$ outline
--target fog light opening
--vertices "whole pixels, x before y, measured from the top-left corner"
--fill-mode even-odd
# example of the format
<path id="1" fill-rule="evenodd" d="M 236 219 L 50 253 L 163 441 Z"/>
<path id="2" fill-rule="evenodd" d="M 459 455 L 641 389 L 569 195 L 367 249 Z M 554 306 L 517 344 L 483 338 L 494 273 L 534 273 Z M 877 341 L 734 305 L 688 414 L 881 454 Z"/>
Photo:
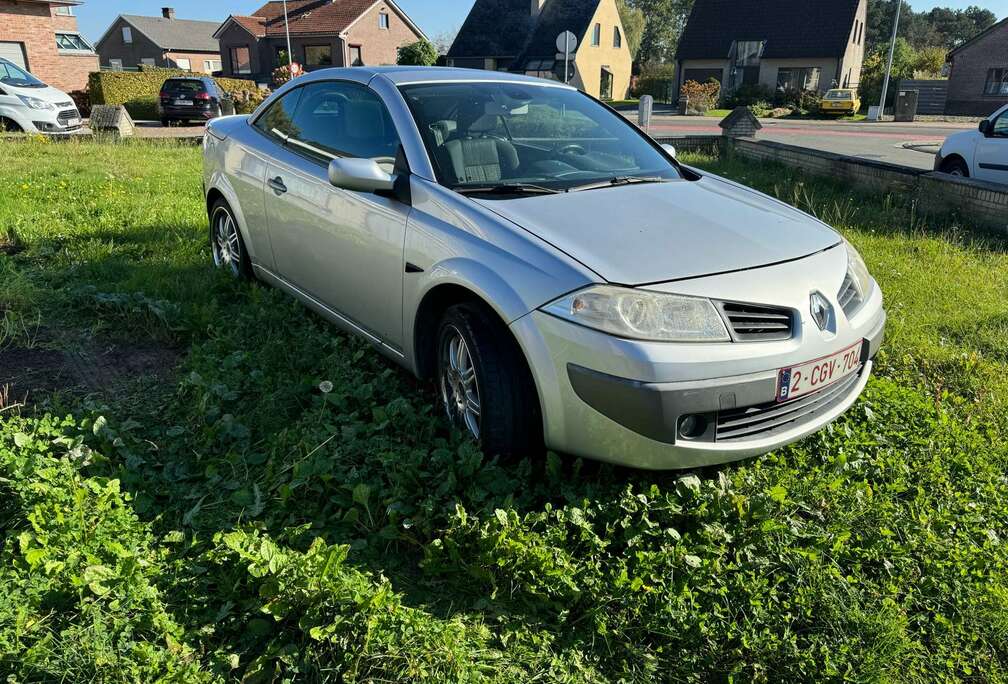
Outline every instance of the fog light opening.
<path id="1" fill-rule="evenodd" d="M 680 436 L 686 439 L 696 439 L 703 436 L 707 432 L 708 424 L 708 420 L 706 416 L 702 415 L 691 415 L 681 418 L 679 425 L 679 432 Z"/>

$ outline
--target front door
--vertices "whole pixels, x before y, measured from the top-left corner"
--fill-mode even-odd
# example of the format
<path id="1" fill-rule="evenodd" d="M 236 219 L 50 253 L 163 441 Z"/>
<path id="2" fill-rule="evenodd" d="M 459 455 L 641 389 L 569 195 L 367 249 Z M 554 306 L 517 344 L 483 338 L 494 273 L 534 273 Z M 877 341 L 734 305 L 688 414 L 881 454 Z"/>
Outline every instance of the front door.
<path id="1" fill-rule="evenodd" d="M 981 138 L 977 146 L 975 177 L 979 179 L 1000 183 L 1008 184 L 1008 109 L 1006 109 L 993 119 L 985 137 Z"/>
<path id="2" fill-rule="evenodd" d="M 391 173 L 400 144 L 393 122 L 380 98 L 364 85 L 335 81 L 305 85 L 284 147 L 288 154 L 273 159 L 267 172 L 266 200 L 270 234 L 278 271 L 283 278 L 320 303 L 395 349 L 403 349 L 402 288 L 404 275 L 403 254 L 406 225 L 410 207 L 391 197 L 336 188 L 328 181 L 328 162 L 337 156 L 373 159 Z"/>
<path id="3" fill-rule="evenodd" d="M 601 71 L 600 99 L 605 100 L 611 100 L 613 96 L 613 75 L 611 71 L 604 66 Z"/>

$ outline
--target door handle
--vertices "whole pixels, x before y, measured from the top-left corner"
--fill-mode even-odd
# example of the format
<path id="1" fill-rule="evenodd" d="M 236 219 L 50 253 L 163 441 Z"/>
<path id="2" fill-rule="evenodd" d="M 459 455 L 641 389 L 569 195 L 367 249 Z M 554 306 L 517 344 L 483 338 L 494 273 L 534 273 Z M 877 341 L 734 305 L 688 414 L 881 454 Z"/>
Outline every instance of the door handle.
<path id="1" fill-rule="evenodd" d="M 288 190 L 281 177 L 278 177 L 268 180 L 267 185 L 278 194 L 284 194 Z"/>

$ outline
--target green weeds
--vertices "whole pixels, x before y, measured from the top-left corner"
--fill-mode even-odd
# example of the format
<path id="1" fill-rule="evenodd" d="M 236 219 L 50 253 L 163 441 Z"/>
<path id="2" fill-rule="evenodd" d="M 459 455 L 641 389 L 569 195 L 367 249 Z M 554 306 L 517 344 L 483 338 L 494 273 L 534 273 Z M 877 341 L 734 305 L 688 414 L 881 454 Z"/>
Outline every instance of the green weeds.
<path id="1" fill-rule="evenodd" d="M 35 408 L 0 412 L 0 672 L 16 681 L 693 681 L 1005 681 L 1008 668 L 1008 496 L 1003 406 L 1008 396 L 1004 241 L 924 221 L 896 197 L 851 198 L 843 187 L 798 179 L 781 167 L 754 167 L 737 160 L 693 160 L 805 208 L 837 226 L 859 247 L 886 293 L 891 332 L 878 371 L 862 401 L 836 424 L 802 443 L 758 459 L 689 474 L 636 472 L 559 456 L 503 462 L 484 458 L 438 418 L 429 392 L 354 338 L 345 337 L 276 291 L 231 282 L 208 267 L 197 151 L 178 146 L 4 143 L 9 161 L 0 180 L 27 188 L 0 200 L 0 225 L 15 225 L 25 250 L 0 259 L 0 314 L 8 345 L 62 348 L 142 340 L 183 350 L 183 361 L 167 380 L 116 392 L 35 398 Z"/>

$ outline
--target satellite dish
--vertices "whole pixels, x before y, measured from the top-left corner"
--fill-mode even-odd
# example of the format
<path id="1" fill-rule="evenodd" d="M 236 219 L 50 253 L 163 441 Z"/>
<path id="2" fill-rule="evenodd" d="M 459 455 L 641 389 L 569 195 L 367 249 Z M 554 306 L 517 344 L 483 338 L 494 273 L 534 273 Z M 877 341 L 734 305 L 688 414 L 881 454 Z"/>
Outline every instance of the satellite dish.
<path id="1" fill-rule="evenodd" d="M 558 37 L 556 43 L 557 50 L 562 53 L 566 53 L 568 50 L 572 52 L 577 49 L 578 39 L 571 31 L 563 31 Z"/>

